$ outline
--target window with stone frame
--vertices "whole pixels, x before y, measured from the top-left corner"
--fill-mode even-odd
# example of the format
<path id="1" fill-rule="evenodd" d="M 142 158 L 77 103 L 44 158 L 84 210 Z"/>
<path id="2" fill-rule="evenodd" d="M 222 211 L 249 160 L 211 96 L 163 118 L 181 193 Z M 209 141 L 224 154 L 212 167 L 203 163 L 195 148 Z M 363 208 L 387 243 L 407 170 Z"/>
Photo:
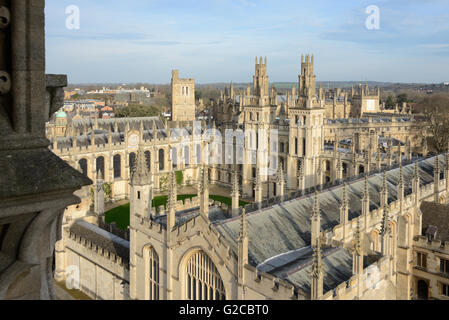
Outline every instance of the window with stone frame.
<path id="1" fill-rule="evenodd" d="M 427 254 L 419 252 L 417 254 L 417 266 L 425 269 L 426 267 L 427 269 Z"/>
<path id="2" fill-rule="evenodd" d="M 449 274 L 449 260 L 448 260 L 441 258 L 440 259 L 440 272 L 442 273 Z"/>
<path id="3" fill-rule="evenodd" d="M 441 283 L 440 284 L 440 293 L 442 296 L 449 297 L 449 284 Z"/>
<path id="4" fill-rule="evenodd" d="M 149 300 L 159 300 L 159 260 L 158 256 L 156 252 L 153 248 L 151 248 L 148 253 L 149 254 L 148 258 L 149 278 Z"/>

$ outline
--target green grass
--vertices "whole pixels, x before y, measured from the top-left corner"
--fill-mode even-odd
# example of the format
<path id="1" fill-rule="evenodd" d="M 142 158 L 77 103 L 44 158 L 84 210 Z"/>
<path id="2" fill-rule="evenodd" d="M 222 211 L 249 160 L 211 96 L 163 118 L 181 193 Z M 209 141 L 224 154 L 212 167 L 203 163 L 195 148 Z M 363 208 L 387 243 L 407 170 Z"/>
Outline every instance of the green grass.
<path id="1" fill-rule="evenodd" d="M 106 223 L 110 223 L 115 222 L 117 227 L 123 230 L 126 230 L 130 223 L 129 212 L 130 214 L 130 204 L 128 203 L 121 206 L 114 208 L 110 210 L 105 213 L 105 219 Z M 168 196 L 158 196 L 153 198 L 152 206 L 157 208 L 162 205 L 166 207 Z M 215 201 L 218 201 L 226 204 L 230 207 L 232 204 L 232 199 L 228 197 L 221 196 L 215 195 L 210 195 L 209 198 Z M 190 198 L 190 199 L 196 196 L 196 194 L 187 194 L 183 195 L 177 195 L 177 201 L 181 200 L 184 202 L 185 199 Z M 244 201 L 239 201 L 239 205 L 242 207 L 248 203 Z"/>
<path id="2" fill-rule="evenodd" d="M 111 224 L 109 223 L 115 222 L 117 227 L 123 230 L 126 230 L 130 223 L 129 213 L 130 211 L 130 203 L 128 203 L 121 206 L 114 208 L 110 210 L 105 213 L 105 222 Z"/>
<path id="3" fill-rule="evenodd" d="M 183 172 L 181 171 L 176 171 L 175 173 L 176 177 L 176 181 L 177 185 L 181 185 L 183 181 Z"/>
<path id="4" fill-rule="evenodd" d="M 56 282 L 56 284 L 68 293 L 74 298 L 77 300 L 93 300 L 88 295 L 79 290 L 75 289 L 68 289 L 65 284 L 65 281 L 59 281 L 61 282 Z"/>

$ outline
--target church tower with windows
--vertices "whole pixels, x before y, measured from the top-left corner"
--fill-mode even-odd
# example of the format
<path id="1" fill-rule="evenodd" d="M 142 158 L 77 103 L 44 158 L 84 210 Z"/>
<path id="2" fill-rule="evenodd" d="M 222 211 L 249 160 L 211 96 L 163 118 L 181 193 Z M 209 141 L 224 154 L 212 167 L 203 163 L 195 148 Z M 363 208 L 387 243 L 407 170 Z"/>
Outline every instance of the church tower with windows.
<path id="1" fill-rule="evenodd" d="M 299 76 L 299 86 L 298 99 L 292 97 L 295 101 L 294 107 L 289 108 L 288 112 L 288 116 L 290 120 L 289 131 L 289 144 L 290 144 L 287 169 L 288 173 L 287 188 L 291 190 L 302 189 L 298 184 L 297 173 L 301 168 L 304 177 L 304 187 L 308 188 L 316 185 L 316 180 L 317 170 L 323 168 L 320 165 L 320 155 L 323 149 L 324 141 L 324 118 L 325 110 L 323 105 L 323 101 L 319 100 L 316 95 L 316 77 L 313 71 L 313 66 L 314 60 L 313 56 L 306 55 L 301 57 L 301 73 Z"/>
<path id="2" fill-rule="evenodd" d="M 179 70 L 172 70 L 171 91 L 171 96 L 172 100 L 171 104 L 171 109 L 172 121 L 191 121 L 195 120 L 196 113 L 195 94 L 195 80 L 191 78 L 179 78 Z"/>

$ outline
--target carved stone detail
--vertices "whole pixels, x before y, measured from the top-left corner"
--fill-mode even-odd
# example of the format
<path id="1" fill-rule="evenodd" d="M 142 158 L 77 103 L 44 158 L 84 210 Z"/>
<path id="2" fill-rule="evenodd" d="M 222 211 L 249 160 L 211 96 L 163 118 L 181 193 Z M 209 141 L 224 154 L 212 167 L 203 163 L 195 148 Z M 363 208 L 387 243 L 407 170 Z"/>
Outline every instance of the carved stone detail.
<path id="1" fill-rule="evenodd" d="M 1 6 L 0 7 L 0 29 L 5 29 L 10 23 L 10 12 L 7 7 Z"/>
<path id="2" fill-rule="evenodd" d="M 3 71 L 0 71 L 0 95 L 3 95 L 9 92 L 11 88 L 11 80 L 10 76 L 7 72 Z"/>

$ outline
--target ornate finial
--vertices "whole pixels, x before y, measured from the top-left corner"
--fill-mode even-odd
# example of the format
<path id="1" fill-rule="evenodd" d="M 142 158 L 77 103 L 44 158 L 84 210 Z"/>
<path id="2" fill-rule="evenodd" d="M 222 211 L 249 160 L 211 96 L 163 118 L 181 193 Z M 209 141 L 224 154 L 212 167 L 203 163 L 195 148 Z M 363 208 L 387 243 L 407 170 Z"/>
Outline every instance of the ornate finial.
<path id="1" fill-rule="evenodd" d="M 389 215 L 388 208 L 386 204 L 384 204 L 383 209 L 383 216 L 382 220 L 381 227 L 380 235 L 384 235 L 390 233 L 389 219 Z"/>
<path id="2" fill-rule="evenodd" d="M 347 188 L 347 183 L 345 182 L 343 183 L 342 198 L 342 207 L 347 207 L 348 205 Z"/>
<path id="3" fill-rule="evenodd" d="M 382 191 L 385 192 L 387 191 L 387 185 L 386 172 L 384 169 L 382 177 Z"/>
<path id="4" fill-rule="evenodd" d="M 435 175 L 439 174 L 440 173 L 439 166 L 439 158 L 438 154 L 435 158 L 434 174 Z"/>
<path id="5" fill-rule="evenodd" d="M 104 175 L 102 170 L 98 169 L 96 177 L 96 180 L 104 180 Z"/>
<path id="6" fill-rule="evenodd" d="M 322 257 L 321 248 L 321 242 L 320 237 L 317 237 L 315 246 L 313 247 L 312 266 L 311 272 L 311 276 L 315 278 L 319 278 L 322 275 L 323 271 Z"/>
<path id="7" fill-rule="evenodd" d="M 144 127 L 142 119 L 140 122 L 139 133 L 141 142 L 143 139 L 143 135 Z"/>
<path id="8" fill-rule="evenodd" d="M 239 182 L 238 173 L 236 169 L 234 168 L 233 178 L 232 193 L 231 195 L 234 196 L 238 196 L 240 195 L 239 188 Z"/>
<path id="9" fill-rule="evenodd" d="M 357 219 L 356 230 L 354 236 L 354 244 L 352 250 L 354 254 L 361 256 L 362 254 L 361 236 L 360 229 L 360 220 L 359 218 Z"/>
<path id="10" fill-rule="evenodd" d="M 363 198 L 366 199 L 369 197 L 369 188 L 368 175 L 366 175 L 365 174 L 364 181 Z"/>
<path id="11" fill-rule="evenodd" d="M 237 240 L 242 240 L 243 238 L 248 237 L 247 224 L 247 217 L 246 210 L 243 208 L 242 210 L 240 226 L 239 239 Z"/>
<path id="12" fill-rule="evenodd" d="M 419 167 L 417 159 L 414 164 L 414 172 L 413 177 L 416 178 L 414 179 L 419 178 Z"/>
<path id="13" fill-rule="evenodd" d="M 174 212 L 176 211 L 177 201 L 177 189 L 176 176 L 174 171 L 170 169 L 169 178 L 169 183 L 168 198 L 167 205 L 169 213 L 170 211 Z"/>
<path id="14" fill-rule="evenodd" d="M 314 201 L 312 213 L 312 218 L 315 219 L 319 218 L 320 216 L 320 210 L 318 197 L 318 193 L 316 189 L 315 188 L 314 197 Z"/>
<path id="15" fill-rule="evenodd" d="M 279 166 L 279 168 L 277 176 L 277 183 L 281 185 L 283 185 L 285 183 L 284 178 L 284 173 L 282 167 L 283 166 Z"/>
<path id="16" fill-rule="evenodd" d="M 399 178 L 398 185 L 403 186 L 404 183 L 403 178 L 403 168 L 402 163 L 400 163 L 399 172 Z"/>
<path id="17" fill-rule="evenodd" d="M 140 185 L 149 184 L 151 180 L 147 165 L 147 161 L 143 147 L 144 146 L 140 143 L 138 148 L 137 155 L 136 163 L 132 171 L 131 180 L 133 184 L 138 184 Z"/>
<path id="18" fill-rule="evenodd" d="M 204 179 L 205 170 L 203 166 L 200 168 L 198 180 L 198 190 L 200 194 L 203 194 L 205 190 Z"/>

